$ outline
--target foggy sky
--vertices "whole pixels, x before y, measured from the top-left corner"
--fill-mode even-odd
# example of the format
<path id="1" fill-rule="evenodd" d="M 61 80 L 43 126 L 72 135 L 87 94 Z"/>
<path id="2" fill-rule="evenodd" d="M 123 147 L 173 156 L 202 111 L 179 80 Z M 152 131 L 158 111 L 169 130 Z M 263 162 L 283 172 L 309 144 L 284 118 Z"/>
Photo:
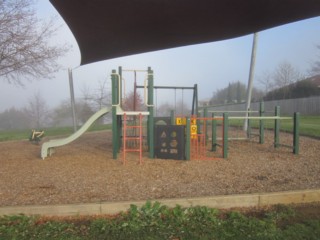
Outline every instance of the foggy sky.
<path id="1" fill-rule="evenodd" d="M 122 66 L 126 69 L 146 69 L 149 65 L 154 71 L 156 85 L 192 86 L 197 82 L 199 91 L 199 99 L 211 98 L 213 92 L 228 86 L 229 82 L 241 81 L 247 85 L 253 34 L 229 40 L 159 51 L 118 58 L 99 62 L 79 67 L 80 59 L 80 53 L 75 39 L 63 20 L 59 16 L 62 26 L 56 38 L 52 39 L 53 43 L 66 41 L 73 46 L 73 50 L 64 58 L 59 60 L 63 68 L 53 79 L 38 79 L 32 82 L 26 82 L 24 88 L 8 84 L 4 80 L 0 81 L 0 112 L 12 107 L 19 108 L 25 106 L 32 96 L 39 92 L 45 100 L 49 107 L 57 106 L 61 101 L 70 98 L 67 68 L 73 68 L 74 85 L 76 98 L 82 97 L 81 91 L 85 86 L 93 90 L 98 87 L 98 82 L 110 77 L 111 70 Z M 315 47 L 320 44 L 320 17 L 305 20 L 270 29 L 259 33 L 255 72 L 255 86 L 260 87 L 256 79 L 266 71 L 272 72 L 280 63 L 286 61 L 306 75 L 311 63 L 320 56 L 320 52 Z M 37 6 L 39 17 L 45 17 L 58 14 L 47 0 L 40 0 Z M 174 91 L 158 91 L 158 103 L 172 101 L 174 97 Z M 126 78 L 128 90 L 132 89 L 133 83 L 133 75 L 127 74 Z M 137 78 L 141 86 L 144 77 L 141 73 Z M 191 98 L 192 95 L 185 91 L 183 92 L 185 99 Z M 177 91 L 176 96 L 181 99 L 182 91 Z"/>

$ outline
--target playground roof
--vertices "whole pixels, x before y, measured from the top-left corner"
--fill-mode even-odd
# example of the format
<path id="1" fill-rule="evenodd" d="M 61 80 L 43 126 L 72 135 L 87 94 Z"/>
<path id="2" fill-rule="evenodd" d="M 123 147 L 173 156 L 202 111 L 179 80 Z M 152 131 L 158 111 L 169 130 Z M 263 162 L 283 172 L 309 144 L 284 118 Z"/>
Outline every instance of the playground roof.
<path id="1" fill-rule="evenodd" d="M 103 60 L 140 53 L 176 47 L 209 42 L 233 38 L 263 30 L 280 25 L 320 15 L 320 0 L 50 0 L 69 26 L 77 41 L 81 52 L 81 65 Z"/>

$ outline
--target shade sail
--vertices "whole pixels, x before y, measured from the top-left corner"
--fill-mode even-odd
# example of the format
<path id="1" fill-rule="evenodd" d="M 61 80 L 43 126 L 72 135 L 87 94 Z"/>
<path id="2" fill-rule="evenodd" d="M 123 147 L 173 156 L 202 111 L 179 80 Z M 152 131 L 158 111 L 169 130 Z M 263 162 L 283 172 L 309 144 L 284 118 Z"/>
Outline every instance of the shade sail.
<path id="1" fill-rule="evenodd" d="M 81 65 L 103 60 L 140 53 L 194 44 L 204 43 L 237 37 L 291 22 L 313 17 L 320 15 L 320 0 L 50 0 L 53 5 L 62 16 L 77 40 L 81 54 Z"/>

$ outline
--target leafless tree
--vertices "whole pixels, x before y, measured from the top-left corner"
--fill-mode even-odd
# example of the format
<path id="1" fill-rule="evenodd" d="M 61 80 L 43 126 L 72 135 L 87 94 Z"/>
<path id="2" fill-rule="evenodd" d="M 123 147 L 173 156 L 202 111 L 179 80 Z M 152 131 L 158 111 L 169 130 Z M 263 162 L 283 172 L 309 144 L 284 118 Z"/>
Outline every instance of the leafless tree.
<path id="1" fill-rule="evenodd" d="M 318 59 L 314 61 L 311 67 L 311 74 L 314 75 L 320 75 L 320 54 L 318 54 Z M 320 45 L 318 45 L 316 46 L 319 51 L 320 49 Z"/>
<path id="2" fill-rule="evenodd" d="M 55 25 L 55 20 L 45 21 L 37 18 L 33 0 L 0 0 L 0 77 L 9 83 L 20 85 L 24 85 L 22 78 L 29 80 L 46 77 L 47 78 L 52 77 L 52 74 L 60 69 L 60 66 L 57 62 L 58 58 L 64 55 L 71 47 L 65 44 L 61 45 L 50 45 L 49 42 L 55 35 L 59 27 Z"/>
<path id="3" fill-rule="evenodd" d="M 282 88 L 284 89 L 283 93 L 284 94 L 283 99 L 285 99 L 286 95 L 289 90 L 289 85 L 301 79 L 301 73 L 296 69 L 288 62 L 285 61 L 280 64 L 279 65 L 275 71 L 274 75 L 273 77 L 275 86 L 279 87 L 277 88 Z M 286 92 L 285 88 L 287 88 L 287 90 Z"/>
<path id="4" fill-rule="evenodd" d="M 269 71 L 265 71 L 258 79 L 258 83 L 259 81 L 261 85 L 262 85 L 264 93 L 265 94 L 270 91 L 274 88 L 274 84 L 272 75 Z"/>
<path id="5" fill-rule="evenodd" d="M 109 88 L 108 87 L 108 83 L 107 79 L 98 82 L 98 87 L 92 91 L 86 84 L 81 90 L 82 94 L 82 98 L 92 109 L 97 110 L 101 109 L 103 107 L 109 106 L 111 103 L 111 92 Z"/>
<path id="6" fill-rule="evenodd" d="M 30 125 L 31 128 L 40 129 L 44 127 L 49 125 L 48 121 L 49 111 L 46 103 L 40 92 L 38 92 L 33 95 L 33 97 L 29 99 L 28 105 L 24 110 L 27 115 L 29 119 Z"/>

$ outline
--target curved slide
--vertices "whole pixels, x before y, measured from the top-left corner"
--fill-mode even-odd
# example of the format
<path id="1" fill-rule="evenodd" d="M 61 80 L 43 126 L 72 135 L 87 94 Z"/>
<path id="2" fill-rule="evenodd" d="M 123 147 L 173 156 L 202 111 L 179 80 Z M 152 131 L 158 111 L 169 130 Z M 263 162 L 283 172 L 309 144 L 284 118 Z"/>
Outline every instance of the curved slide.
<path id="1" fill-rule="evenodd" d="M 73 141 L 79 137 L 85 132 L 86 132 L 91 125 L 97 120 L 101 117 L 110 112 L 111 108 L 103 108 L 97 112 L 89 118 L 81 128 L 73 134 L 68 137 L 63 139 L 59 139 L 51 140 L 42 144 L 41 153 L 41 158 L 43 159 L 48 156 L 51 156 L 54 152 L 54 148 L 57 147 L 65 145 L 72 142 Z"/>

